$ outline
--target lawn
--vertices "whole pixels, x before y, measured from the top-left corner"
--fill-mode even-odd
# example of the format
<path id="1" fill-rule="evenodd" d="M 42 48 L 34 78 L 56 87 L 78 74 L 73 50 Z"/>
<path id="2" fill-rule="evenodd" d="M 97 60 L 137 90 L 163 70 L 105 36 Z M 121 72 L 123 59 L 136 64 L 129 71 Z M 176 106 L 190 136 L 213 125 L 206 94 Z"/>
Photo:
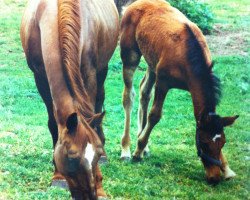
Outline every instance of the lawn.
<path id="1" fill-rule="evenodd" d="M 152 132 L 150 142 L 151 156 L 140 163 L 124 163 L 119 160 L 120 154 L 120 141 L 123 130 L 123 123 L 124 117 L 121 96 L 123 88 L 119 47 L 116 51 L 110 63 L 110 70 L 105 85 L 106 90 L 104 130 L 106 135 L 106 149 L 110 163 L 101 166 L 103 172 L 105 189 L 111 199 L 129 199 L 133 200 L 140 199 L 146 200 L 159 199 L 215 199 L 222 200 L 249 199 L 250 179 L 250 96 L 249 88 L 250 84 L 250 43 L 249 35 L 250 29 L 249 4 L 247 0 L 236 1 L 230 0 L 206 0 L 210 5 L 216 17 L 215 29 L 211 35 L 207 37 L 215 63 L 215 73 L 221 78 L 223 89 L 223 97 L 216 111 L 223 116 L 240 114 L 240 117 L 232 127 L 226 128 L 227 143 L 223 149 L 231 167 L 238 175 L 233 179 L 228 181 L 222 181 L 218 186 L 211 186 L 206 183 L 204 177 L 204 169 L 196 154 L 195 141 L 195 124 L 190 94 L 179 90 L 172 90 L 165 101 L 162 119 Z M 32 74 L 28 69 L 19 39 L 19 28 L 21 17 L 26 0 L 0 0 L 0 200 L 15 199 L 19 200 L 38 199 L 70 199 L 69 192 L 61 189 L 50 187 L 50 183 L 53 170 L 52 159 L 52 141 L 47 126 L 47 115 L 45 107 L 36 89 Z M 138 98 L 137 94 L 132 115 L 132 152 L 136 143 Z M 145 64 L 143 61 L 135 77 L 135 86 L 138 95 L 138 86 L 145 70 Z"/>

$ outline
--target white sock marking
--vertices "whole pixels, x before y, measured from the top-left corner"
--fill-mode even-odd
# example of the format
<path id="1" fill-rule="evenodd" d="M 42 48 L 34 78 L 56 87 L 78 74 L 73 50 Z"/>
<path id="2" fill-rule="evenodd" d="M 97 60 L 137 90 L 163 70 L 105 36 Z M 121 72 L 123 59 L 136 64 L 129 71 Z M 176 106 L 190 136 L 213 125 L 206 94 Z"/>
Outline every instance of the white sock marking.
<path id="1" fill-rule="evenodd" d="M 124 148 L 122 148 L 121 157 L 122 158 L 131 158 L 131 155 L 130 148 L 128 147 Z"/>
<path id="2" fill-rule="evenodd" d="M 231 170 L 229 166 L 226 166 L 225 169 L 224 175 L 225 179 L 227 179 L 232 178 L 236 176 L 236 173 L 232 170 Z"/>

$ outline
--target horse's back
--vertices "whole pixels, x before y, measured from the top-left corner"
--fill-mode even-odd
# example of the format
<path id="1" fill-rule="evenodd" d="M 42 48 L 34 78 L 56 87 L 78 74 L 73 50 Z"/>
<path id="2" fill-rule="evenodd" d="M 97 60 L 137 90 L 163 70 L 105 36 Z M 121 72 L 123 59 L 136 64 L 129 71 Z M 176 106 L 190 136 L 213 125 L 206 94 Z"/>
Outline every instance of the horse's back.
<path id="1" fill-rule="evenodd" d="M 56 1 L 40 0 L 29 0 L 22 18 L 20 36 L 21 34 L 21 39 L 24 51 L 26 55 L 27 61 L 29 66 L 33 72 L 37 72 L 37 74 L 43 73 L 45 72 L 44 67 L 44 61 L 51 52 L 45 51 L 41 49 L 47 47 L 46 50 L 53 49 L 53 55 L 57 54 L 58 59 L 60 56 L 59 45 L 57 29 L 57 5 Z"/>
<path id="2" fill-rule="evenodd" d="M 116 46 L 118 35 L 119 22 L 118 15 L 114 2 L 110 0 L 103 2 L 102 0 L 94 1 L 82 1 L 80 0 L 79 3 L 81 15 L 81 27 L 80 39 L 82 55 L 83 59 L 88 59 L 87 57 L 95 55 L 98 59 L 95 67 L 96 67 L 103 63 L 107 64 Z M 50 57 L 52 48 L 53 50 L 53 55 L 58 54 L 57 57 L 60 57 L 60 50 L 58 23 L 58 1 L 54 0 L 53 1 L 45 0 L 30 0 L 27 5 L 25 12 L 22 19 L 21 28 L 21 37 L 22 43 L 27 59 L 30 68 L 34 71 L 34 65 L 33 61 L 39 61 L 39 66 L 42 61 L 42 57 Z M 50 51 L 46 52 L 42 50 L 42 38 L 44 35 L 46 45 L 50 45 Z M 43 54 L 49 54 L 47 55 L 42 55 Z"/>
<path id="3" fill-rule="evenodd" d="M 122 31 L 128 24 L 135 27 L 135 38 L 137 42 L 141 52 L 151 67 L 158 64 L 159 60 L 171 60 L 172 64 L 175 60 L 176 61 L 175 65 L 183 65 L 186 58 L 182 56 L 187 54 L 187 42 L 189 38 L 189 35 L 185 26 L 189 26 L 195 35 L 204 47 L 204 53 L 209 55 L 209 51 L 206 45 L 205 39 L 202 33 L 198 27 L 193 23 L 183 14 L 177 9 L 173 7 L 168 3 L 162 0 L 139 0 L 130 6 L 129 6 L 125 13 L 124 17 L 122 21 Z"/>
<path id="4" fill-rule="evenodd" d="M 90 56 L 96 56 L 96 67 L 107 66 L 108 62 L 112 55 L 117 43 L 119 31 L 119 18 L 117 10 L 113 1 L 111 0 L 106 1 L 98 0 L 96 1 L 89 1 L 85 2 L 85 6 L 82 7 L 83 11 L 82 12 L 82 27 L 83 27 L 81 35 L 82 35 L 81 41 L 83 50 L 83 60 Z"/>

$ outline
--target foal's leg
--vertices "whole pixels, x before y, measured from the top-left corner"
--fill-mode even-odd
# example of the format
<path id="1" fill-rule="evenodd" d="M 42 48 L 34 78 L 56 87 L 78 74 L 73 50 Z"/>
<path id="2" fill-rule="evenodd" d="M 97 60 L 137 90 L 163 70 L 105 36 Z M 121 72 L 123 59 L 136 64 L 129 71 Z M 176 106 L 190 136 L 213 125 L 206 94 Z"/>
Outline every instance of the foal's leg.
<path id="1" fill-rule="evenodd" d="M 130 159 L 131 155 L 130 150 L 130 132 L 131 114 L 135 93 L 133 85 L 133 78 L 135 70 L 139 63 L 140 59 L 141 56 L 134 51 L 131 51 L 130 55 L 133 56 L 137 55 L 137 61 L 135 62 L 127 62 L 130 58 L 126 57 L 128 60 L 126 61 L 123 58 L 123 78 L 124 82 L 123 101 L 123 105 L 125 113 L 124 133 L 122 137 L 122 143 L 121 141 L 122 146 L 121 159 Z M 123 51 L 120 52 L 123 54 Z"/>
<path id="2" fill-rule="evenodd" d="M 149 102 L 151 98 L 151 91 L 153 86 L 155 82 L 155 73 L 151 71 L 149 67 L 148 66 L 147 71 L 140 84 L 140 100 L 138 112 L 138 137 L 139 137 L 144 128 L 146 124 L 147 119 L 148 107 Z M 149 151 L 148 146 L 147 145 L 144 150 L 144 153 L 148 153 Z"/>
<path id="3" fill-rule="evenodd" d="M 163 78 L 161 78 L 157 77 L 155 88 L 155 93 L 154 100 L 151 111 L 150 111 L 146 125 L 139 137 L 137 142 L 137 146 L 135 151 L 133 155 L 133 159 L 136 161 L 137 160 L 141 160 L 143 156 L 143 151 L 146 146 L 147 145 L 150 134 L 153 128 L 159 121 L 161 117 L 162 113 L 162 109 L 165 98 L 167 93 L 169 89 L 167 86 L 167 81 Z"/>
<path id="4" fill-rule="evenodd" d="M 125 120 L 124 129 L 124 133 L 122 137 L 122 146 L 121 159 L 130 159 L 131 155 L 130 150 L 130 132 L 131 114 L 135 93 L 133 85 L 133 76 L 136 68 L 135 66 L 131 67 L 123 66 L 123 76 L 125 87 L 124 85 L 123 98 L 123 105 L 125 113 Z"/>
<path id="5" fill-rule="evenodd" d="M 224 178 L 227 179 L 228 179 L 232 178 L 236 176 L 236 173 L 232 170 L 230 168 L 228 164 L 228 162 L 222 152 L 221 150 L 220 159 L 222 162 L 222 167 L 221 169 L 224 174 Z"/>
<path id="6" fill-rule="evenodd" d="M 122 28 L 121 39 L 120 38 L 121 56 L 123 64 L 123 79 L 124 83 L 123 98 L 123 105 L 125 113 L 125 120 L 124 133 L 122 137 L 122 148 L 121 159 L 130 159 L 131 155 L 130 150 L 130 130 L 131 114 L 133 102 L 135 94 L 133 84 L 133 79 L 134 73 L 136 69 L 139 64 L 141 56 L 141 53 L 135 38 L 135 28 L 133 24 Z"/>

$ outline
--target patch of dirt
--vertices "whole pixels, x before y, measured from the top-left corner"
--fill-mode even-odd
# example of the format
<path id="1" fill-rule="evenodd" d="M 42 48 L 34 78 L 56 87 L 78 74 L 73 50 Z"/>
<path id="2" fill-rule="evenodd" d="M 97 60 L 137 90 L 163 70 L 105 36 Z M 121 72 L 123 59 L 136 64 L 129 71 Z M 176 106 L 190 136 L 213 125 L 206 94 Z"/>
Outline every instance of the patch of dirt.
<path id="1" fill-rule="evenodd" d="M 216 25 L 212 34 L 210 35 L 206 35 L 206 37 L 212 56 L 234 55 L 239 55 L 246 56 L 248 55 L 249 43 L 250 33 L 246 30 L 236 30 L 230 31 L 223 29 L 223 27 L 219 25 Z"/>

